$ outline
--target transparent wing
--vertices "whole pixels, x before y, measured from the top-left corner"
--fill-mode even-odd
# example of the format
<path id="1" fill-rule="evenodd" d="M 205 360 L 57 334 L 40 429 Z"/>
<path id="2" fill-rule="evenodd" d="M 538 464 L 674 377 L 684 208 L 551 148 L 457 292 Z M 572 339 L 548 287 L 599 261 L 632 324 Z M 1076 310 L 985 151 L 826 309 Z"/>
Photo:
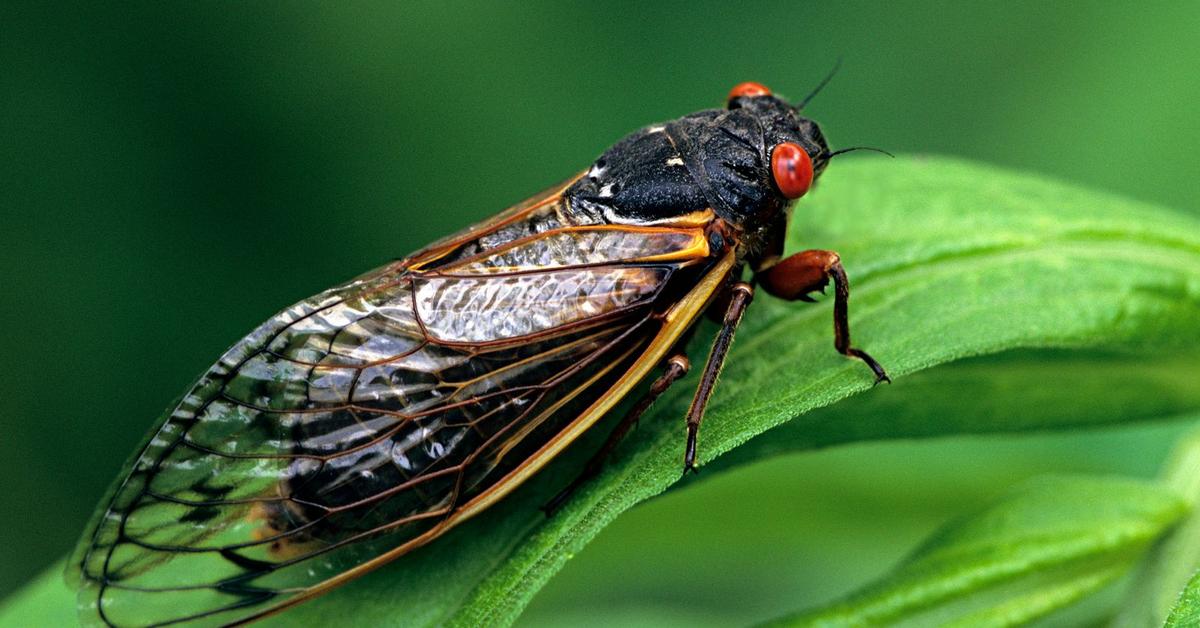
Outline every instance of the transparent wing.
<path id="1" fill-rule="evenodd" d="M 114 626 L 228 623 L 283 603 L 385 554 L 398 554 L 441 533 L 459 507 L 493 487 L 556 435 L 635 363 L 662 324 L 655 312 L 704 267 L 707 250 L 700 230 L 559 227 L 543 230 L 515 229 L 511 237 L 481 243 L 495 232 L 462 240 L 318 295 L 279 313 L 228 351 L 166 416 L 104 503 L 71 561 L 84 623 Z"/>

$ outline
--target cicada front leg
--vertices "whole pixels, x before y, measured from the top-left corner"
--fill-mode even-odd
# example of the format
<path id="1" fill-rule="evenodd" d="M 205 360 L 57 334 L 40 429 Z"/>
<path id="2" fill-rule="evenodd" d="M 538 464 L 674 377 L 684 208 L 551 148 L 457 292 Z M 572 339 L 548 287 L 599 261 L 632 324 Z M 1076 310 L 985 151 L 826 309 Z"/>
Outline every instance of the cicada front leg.
<path id="1" fill-rule="evenodd" d="M 871 368 L 875 376 L 875 383 L 891 381 L 884 368 L 866 352 L 852 346 L 848 321 L 848 301 L 850 293 L 848 279 L 837 252 L 823 250 L 808 250 L 793 255 L 755 276 L 768 294 L 787 300 L 813 301 L 808 295 L 816 291 L 823 291 L 831 279 L 835 285 L 834 318 L 834 342 L 836 350 L 844 355 L 862 360 Z"/>

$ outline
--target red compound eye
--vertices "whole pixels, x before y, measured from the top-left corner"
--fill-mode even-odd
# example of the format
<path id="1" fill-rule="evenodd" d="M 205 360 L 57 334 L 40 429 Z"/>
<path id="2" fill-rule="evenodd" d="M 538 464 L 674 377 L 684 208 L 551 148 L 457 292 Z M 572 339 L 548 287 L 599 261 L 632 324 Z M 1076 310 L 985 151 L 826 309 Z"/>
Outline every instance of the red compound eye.
<path id="1" fill-rule="evenodd" d="M 772 90 L 761 84 L 756 82 L 744 82 L 735 86 L 728 95 L 727 102 L 730 102 L 736 98 L 743 97 L 754 97 L 770 95 Z"/>
<path id="2" fill-rule="evenodd" d="M 775 183 L 781 193 L 788 199 L 795 199 L 801 197 L 809 190 L 814 176 L 813 167 L 811 159 L 805 150 L 795 143 L 786 142 L 777 145 L 773 150 L 771 156 L 771 167 Z"/>

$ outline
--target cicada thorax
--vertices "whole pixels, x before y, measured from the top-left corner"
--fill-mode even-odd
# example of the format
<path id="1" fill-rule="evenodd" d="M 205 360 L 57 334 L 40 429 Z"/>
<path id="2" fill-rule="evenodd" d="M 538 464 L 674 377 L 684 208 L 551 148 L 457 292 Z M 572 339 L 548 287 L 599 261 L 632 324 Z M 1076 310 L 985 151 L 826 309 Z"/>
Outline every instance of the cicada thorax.
<path id="1" fill-rule="evenodd" d="M 711 211 L 729 232 L 736 233 L 740 260 L 755 268 L 762 266 L 761 253 L 776 248 L 773 243 L 784 238 L 789 204 L 806 193 L 824 168 L 831 153 L 818 126 L 785 101 L 772 95 L 759 84 L 746 84 L 731 92 L 728 108 L 704 110 L 634 132 L 604 152 L 581 178 L 563 192 L 580 213 L 610 222 L 641 225 L 672 224 L 688 215 Z"/>

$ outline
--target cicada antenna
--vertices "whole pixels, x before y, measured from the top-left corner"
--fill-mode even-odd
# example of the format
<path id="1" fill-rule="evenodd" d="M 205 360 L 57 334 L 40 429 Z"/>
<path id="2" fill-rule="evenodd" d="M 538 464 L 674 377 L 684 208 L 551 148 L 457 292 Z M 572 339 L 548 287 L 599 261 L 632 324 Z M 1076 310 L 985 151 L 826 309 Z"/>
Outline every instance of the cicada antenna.
<path id="1" fill-rule="evenodd" d="M 827 160 L 837 155 L 859 150 L 865 150 L 880 153 L 894 158 L 895 155 L 885 150 L 879 148 L 867 146 L 854 146 L 831 152 L 827 156 Z"/>
<path id="2" fill-rule="evenodd" d="M 832 79 L 839 70 L 842 64 L 842 57 L 838 57 L 833 67 L 814 89 L 794 107 L 798 111 L 804 108 Z"/>

